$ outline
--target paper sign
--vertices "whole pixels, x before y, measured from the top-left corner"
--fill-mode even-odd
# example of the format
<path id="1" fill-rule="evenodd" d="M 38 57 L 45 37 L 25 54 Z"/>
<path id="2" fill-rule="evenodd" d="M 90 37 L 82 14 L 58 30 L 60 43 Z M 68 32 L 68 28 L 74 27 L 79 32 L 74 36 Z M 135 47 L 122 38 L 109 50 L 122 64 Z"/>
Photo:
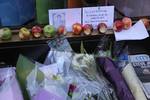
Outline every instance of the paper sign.
<path id="1" fill-rule="evenodd" d="M 81 8 L 75 8 L 71 9 L 61 9 L 49 10 L 49 24 L 54 25 L 55 28 L 57 28 L 62 25 L 65 26 L 66 26 L 67 30 L 67 31 L 71 31 L 72 29 L 72 25 L 75 23 L 81 23 Z"/>
<path id="2" fill-rule="evenodd" d="M 115 35 L 116 41 L 127 40 L 141 40 L 146 38 L 150 36 L 149 35 L 146 28 L 145 27 L 142 21 L 141 20 L 139 21 L 133 26 L 131 28 L 127 30 L 123 30 L 120 32 L 115 32 Z"/>
<path id="3" fill-rule="evenodd" d="M 100 7 L 87 7 L 83 8 L 83 24 L 92 24 L 95 29 L 99 23 L 107 23 L 105 24 L 109 27 L 107 28 L 111 28 L 113 27 L 114 17 L 114 6 L 104 6 Z"/>

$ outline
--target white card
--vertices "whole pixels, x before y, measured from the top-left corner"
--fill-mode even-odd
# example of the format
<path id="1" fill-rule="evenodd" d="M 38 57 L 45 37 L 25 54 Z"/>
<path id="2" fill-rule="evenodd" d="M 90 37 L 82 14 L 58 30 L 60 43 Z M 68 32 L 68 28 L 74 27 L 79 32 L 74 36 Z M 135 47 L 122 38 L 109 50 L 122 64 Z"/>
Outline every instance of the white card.
<path id="1" fill-rule="evenodd" d="M 123 30 L 120 32 L 115 32 L 115 35 L 116 41 L 127 40 L 141 40 L 146 38 L 149 37 L 148 31 L 147 30 L 144 25 L 142 21 L 141 20 L 139 21 L 129 29 L 127 30 Z"/>
<path id="2" fill-rule="evenodd" d="M 58 67 L 57 64 L 53 64 L 45 66 L 39 68 L 41 72 L 42 71 L 46 77 L 52 78 L 53 75 L 57 75 L 58 71 Z"/>
<path id="3" fill-rule="evenodd" d="M 75 23 L 81 23 L 81 8 L 75 8 L 71 9 L 57 9 L 49 10 L 49 23 L 50 25 L 54 25 L 55 28 L 57 28 L 62 25 L 66 27 L 67 29 L 67 31 L 71 31 L 72 29 L 72 25 Z"/>
<path id="4" fill-rule="evenodd" d="M 114 17 L 114 6 L 103 6 L 99 7 L 87 7 L 83 8 L 83 19 L 82 17 L 83 21 L 83 25 L 86 24 L 92 24 L 94 28 L 97 28 L 97 25 L 100 23 L 104 23 L 109 27 L 107 28 L 111 28 L 113 27 Z"/>
<path id="5" fill-rule="evenodd" d="M 43 65 L 43 66 L 39 68 L 41 72 L 42 71 L 44 73 L 46 77 L 52 78 L 54 76 L 52 75 L 57 75 L 63 73 L 64 69 L 63 71 L 65 61 L 64 60 L 62 57 L 60 57 L 57 62 L 49 65 Z"/>

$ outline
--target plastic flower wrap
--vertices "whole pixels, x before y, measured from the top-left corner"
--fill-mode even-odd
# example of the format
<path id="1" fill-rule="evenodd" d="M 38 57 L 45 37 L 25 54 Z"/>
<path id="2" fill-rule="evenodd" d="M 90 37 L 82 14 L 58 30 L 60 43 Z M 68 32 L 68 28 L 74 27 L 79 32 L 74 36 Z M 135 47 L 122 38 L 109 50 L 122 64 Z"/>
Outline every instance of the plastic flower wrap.
<path id="1" fill-rule="evenodd" d="M 29 91 L 30 97 L 31 100 L 51 100 L 49 99 L 54 100 L 66 100 L 67 98 L 67 85 L 64 84 L 66 83 L 58 79 L 53 79 L 52 77 L 52 79 L 45 77 L 45 79 L 40 83 L 36 81 L 36 76 L 39 69 L 38 68 L 37 66 L 28 76 L 27 79 L 27 90 Z"/>
<path id="2" fill-rule="evenodd" d="M 96 70 L 96 64 L 93 55 L 83 54 L 76 54 L 71 52 L 63 51 L 58 51 L 55 49 L 51 49 L 45 61 L 45 65 L 43 68 L 42 65 L 39 69 L 43 72 L 45 67 L 46 69 L 45 77 L 47 73 L 49 79 L 52 75 L 52 72 L 46 72 L 50 69 L 53 69 L 53 72 L 57 71 L 58 73 L 56 74 L 55 72 L 55 74 L 60 81 L 61 79 L 60 83 L 62 82 L 66 82 L 67 84 L 67 89 L 65 88 L 64 90 L 69 90 L 65 93 L 69 94 L 67 100 L 79 100 L 84 99 L 86 100 L 94 98 L 96 100 L 117 100 L 117 99 L 112 87 L 108 85 L 110 85 L 110 84 L 101 74 L 101 78 L 99 75 Z M 83 49 L 84 51 L 84 48 L 80 48 Z M 86 52 L 85 50 L 84 52 Z"/>
<path id="3" fill-rule="evenodd" d="M 70 67 L 72 54 L 73 53 L 67 52 L 58 51 L 51 49 L 49 52 L 45 61 L 44 64 L 41 64 L 37 62 L 35 65 L 36 65 L 36 68 L 28 75 L 27 80 L 27 89 L 29 92 L 30 96 L 32 100 L 43 100 L 42 95 L 45 96 L 44 100 L 50 100 L 47 98 L 50 98 L 56 100 L 67 100 L 68 86 L 65 81 L 64 78 L 67 74 Z M 44 75 L 44 81 L 40 82 L 39 83 L 36 79 L 37 72 L 40 72 L 37 70 L 40 70 Z"/>
<path id="4" fill-rule="evenodd" d="M 55 63 L 60 64 L 63 63 L 63 67 L 61 67 L 61 70 L 63 70 L 64 73 L 62 74 L 66 75 L 68 72 L 72 59 L 72 55 L 73 55 L 72 51 L 73 51 L 68 41 L 65 37 L 61 36 L 59 37 L 58 37 L 54 39 L 53 40 L 48 42 L 48 44 L 51 49 L 48 54 L 45 60 L 44 64 L 46 65 L 53 64 Z M 59 65 L 58 66 L 60 67 Z"/>
<path id="5" fill-rule="evenodd" d="M 28 86 L 27 84 L 28 90 L 30 95 L 33 100 L 41 100 L 36 98 L 42 98 L 41 94 L 42 95 L 46 96 L 44 97 L 52 98 L 55 100 L 117 100 L 116 94 L 115 93 L 109 82 L 104 78 L 102 73 L 99 74 L 96 69 L 96 65 L 95 60 L 93 55 L 83 54 L 76 54 L 71 51 L 67 51 L 63 48 L 59 49 L 53 47 L 51 43 L 49 45 L 51 48 L 44 63 L 45 64 L 42 64 L 36 63 L 37 68 L 34 72 L 34 69 L 31 74 L 28 76 L 27 80 Z M 35 73 L 37 69 L 39 70 L 44 73 L 44 81 L 40 83 L 36 81 L 36 73 Z M 44 100 L 47 100 L 47 98 L 44 98 Z M 84 48 L 80 48 L 83 49 L 84 51 Z M 86 51 L 82 52 L 85 53 Z"/>
<path id="6" fill-rule="evenodd" d="M 18 80 L 20 84 L 23 95 L 25 100 L 29 100 L 28 91 L 27 93 L 26 87 L 26 83 L 27 85 L 26 80 L 27 77 L 35 67 L 35 64 L 33 60 L 31 60 L 26 57 L 22 55 L 20 55 L 17 62 L 16 68 L 16 72 Z M 38 71 L 37 74 L 37 81 L 39 82 L 43 81 L 44 77 L 43 73 L 40 71 Z"/>
<path id="7" fill-rule="evenodd" d="M 63 37 L 65 36 L 60 36 L 58 37 L 57 37 L 52 40 L 48 41 L 48 43 L 49 47 L 55 50 L 59 51 L 63 51 L 72 52 L 73 51 L 67 39 L 68 38 Z"/>
<path id="8" fill-rule="evenodd" d="M 29 92 L 30 96 L 32 100 L 67 100 L 67 96 L 69 86 L 66 83 L 64 79 L 64 75 L 65 77 L 70 67 L 72 55 L 72 53 L 67 51 L 70 51 L 70 46 L 69 49 L 65 50 L 64 49 L 68 47 L 67 44 L 63 44 L 67 42 L 68 43 L 66 39 L 62 38 L 56 38 L 52 41 L 48 41 L 50 42 L 48 44 L 51 49 L 48 54 L 45 60 L 44 64 L 36 63 L 36 68 L 28 75 L 27 82 L 27 89 Z M 36 75 L 38 71 L 39 69 L 44 75 L 44 81 L 40 82 L 40 83 L 36 81 Z"/>
<path id="9" fill-rule="evenodd" d="M 74 54 L 73 57 L 70 70 L 69 69 L 69 74 L 67 78 L 67 82 L 75 87 L 71 94 L 72 94 L 71 97 L 72 100 L 117 100 L 116 94 L 111 86 L 111 85 L 104 77 L 102 73 L 100 74 L 97 72 L 95 60 L 93 55 L 91 55 L 87 54 L 85 49 L 84 48 L 82 43 L 81 45 L 81 52 L 84 54 Z"/>
<path id="10" fill-rule="evenodd" d="M 112 88 L 109 87 L 107 82 L 104 80 L 100 78 L 98 79 L 100 80 L 93 79 L 95 80 L 89 80 L 85 74 L 80 71 L 75 70 L 71 69 L 70 70 L 68 76 L 65 77 L 66 83 L 67 81 L 69 88 L 68 95 L 69 100 L 117 100 L 117 98 L 115 94 L 115 93 Z"/>
<path id="11" fill-rule="evenodd" d="M 0 68 L 0 100 L 23 100 L 23 98 L 19 85 L 17 79 L 16 81 L 16 76 L 14 68 Z"/>
<path id="12" fill-rule="evenodd" d="M 108 57 L 112 58 L 113 54 L 112 56 L 112 51 L 113 43 L 111 38 L 106 36 L 102 37 L 102 38 L 95 51 L 96 52 L 94 52 L 96 57 Z"/>
<path id="13" fill-rule="evenodd" d="M 48 54 L 44 63 L 45 65 L 56 64 L 57 64 L 58 68 L 59 66 L 59 71 L 61 71 L 61 73 L 63 69 L 63 73 L 65 76 L 67 74 L 71 64 L 72 59 L 72 55 L 74 55 L 70 52 L 64 51 L 65 52 L 59 51 L 58 51 L 51 49 Z M 60 64 L 64 66 L 62 66 L 58 65 Z"/>
<path id="14" fill-rule="evenodd" d="M 87 75 L 87 78 L 92 80 L 96 79 L 96 67 L 92 67 L 97 65 L 95 63 L 94 56 L 93 55 L 83 54 L 75 54 L 73 57 L 72 63 L 73 69 L 79 71 L 85 75 L 86 77 Z"/>

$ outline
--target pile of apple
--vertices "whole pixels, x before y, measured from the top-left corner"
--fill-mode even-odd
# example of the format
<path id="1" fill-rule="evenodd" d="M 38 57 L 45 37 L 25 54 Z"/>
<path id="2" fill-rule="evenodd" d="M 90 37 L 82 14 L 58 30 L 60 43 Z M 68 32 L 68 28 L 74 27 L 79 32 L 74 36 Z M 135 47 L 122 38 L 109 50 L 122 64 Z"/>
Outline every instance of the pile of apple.
<path id="1" fill-rule="evenodd" d="M 76 23 L 72 25 L 72 33 L 75 35 L 81 35 L 81 33 L 84 33 L 86 35 L 91 35 L 91 34 L 93 31 L 93 26 L 91 24 L 87 24 L 83 25 L 79 23 Z M 56 30 L 57 35 L 66 35 L 67 34 L 67 30 L 65 26 L 60 26 L 59 28 L 58 26 L 57 32 Z M 107 25 L 105 23 L 101 23 L 97 26 L 99 27 L 97 28 L 100 33 L 105 33 L 107 30 Z"/>
<path id="2" fill-rule="evenodd" d="M 72 29 L 72 33 L 73 31 L 74 35 L 80 35 L 82 32 L 86 35 L 91 35 L 91 34 L 93 31 L 93 26 L 90 24 L 86 24 L 82 26 L 82 25 L 78 23 L 74 23 L 76 24 L 73 24 Z M 107 25 L 104 23 L 100 23 L 99 25 L 98 23 L 97 30 L 99 33 L 106 33 L 107 29 Z"/>
<path id="3" fill-rule="evenodd" d="M 31 30 L 28 29 L 24 27 L 19 30 L 19 35 L 18 35 L 21 40 L 27 40 L 33 37 L 34 38 L 39 38 L 44 35 L 44 37 L 49 38 L 54 37 L 56 35 L 66 35 L 67 33 L 67 28 L 66 30 L 65 26 L 60 26 L 57 30 L 51 25 L 47 25 L 43 27 L 45 28 L 40 28 L 42 27 L 35 25 L 37 26 L 33 26 Z M 79 23 L 76 23 L 72 25 L 72 31 L 74 35 L 81 35 L 81 33 L 84 33 L 84 35 L 91 35 L 93 31 L 94 30 L 92 25 L 91 24 L 87 24 L 83 25 Z M 132 22 L 131 18 L 127 17 L 125 17 L 121 20 L 117 20 L 114 22 L 113 29 L 115 32 L 119 32 L 123 30 L 128 30 L 131 26 L 132 28 Z M 0 29 L 0 39 L 3 40 L 10 40 L 12 37 L 12 31 L 8 28 L 4 28 Z M 104 23 L 99 23 L 97 27 L 97 31 L 100 33 L 106 33 L 108 29 L 106 24 Z M 142 20 L 146 28 L 149 28 L 150 26 L 150 20 L 146 18 L 142 18 L 141 20 Z"/>
<path id="4" fill-rule="evenodd" d="M 119 32 L 123 30 L 127 30 L 132 27 L 132 23 L 133 25 L 131 18 L 127 17 L 125 17 L 121 20 L 117 20 L 114 22 L 113 29 L 115 32 Z M 141 20 L 142 20 L 146 28 L 150 27 L 150 20 L 146 18 L 142 18 Z"/>
<path id="5" fill-rule="evenodd" d="M 19 30 L 19 38 L 22 40 L 27 40 L 31 38 L 32 37 L 36 38 L 40 38 L 43 34 L 44 32 L 44 36 L 49 38 L 54 36 L 55 34 L 55 28 L 51 25 L 46 25 L 43 29 L 39 26 L 33 26 L 30 33 L 30 30 L 24 27 Z"/>
<path id="6" fill-rule="evenodd" d="M 44 36 L 50 38 L 48 37 L 53 37 L 55 34 L 55 28 L 51 25 L 46 25 L 43 29 L 39 26 L 33 26 L 31 30 L 31 31 L 28 29 L 24 27 L 19 30 L 19 34 L 18 35 L 21 40 L 28 40 L 33 37 L 36 38 L 40 38 L 43 34 L 44 32 Z M 4 28 L 0 29 L 0 39 L 3 40 L 11 40 L 12 36 L 12 32 L 10 28 Z"/>
<path id="7" fill-rule="evenodd" d="M 19 38 L 22 40 L 27 40 L 31 38 L 32 37 L 36 38 L 40 38 L 43 35 L 48 38 L 53 37 L 56 35 L 66 35 L 67 33 L 67 28 L 66 30 L 65 26 L 60 26 L 57 30 L 51 25 L 46 25 L 43 29 L 39 26 L 33 26 L 31 30 L 31 31 L 28 29 L 24 27 L 19 30 Z M 76 23 L 72 25 L 72 31 L 74 35 L 81 35 L 81 33 L 84 33 L 86 35 L 91 35 L 91 34 L 93 31 L 93 26 L 89 24 L 83 25 L 83 27 L 80 23 Z M 100 23 L 97 28 L 97 30 L 101 33 L 105 33 L 107 30 L 107 25 L 104 23 Z"/>

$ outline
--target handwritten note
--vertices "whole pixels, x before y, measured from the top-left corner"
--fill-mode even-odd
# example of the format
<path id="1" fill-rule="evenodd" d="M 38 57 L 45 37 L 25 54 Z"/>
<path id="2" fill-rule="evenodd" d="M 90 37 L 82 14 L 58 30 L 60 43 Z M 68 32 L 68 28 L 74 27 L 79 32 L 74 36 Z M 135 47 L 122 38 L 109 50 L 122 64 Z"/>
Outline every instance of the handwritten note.
<path id="1" fill-rule="evenodd" d="M 141 20 L 139 21 L 133 26 L 129 29 L 128 30 L 124 30 L 120 32 L 115 32 L 115 35 L 116 41 L 127 40 L 141 40 L 146 38 L 150 36 L 149 35 L 146 28 L 145 27 L 142 21 Z"/>
<path id="2" fill-rule="evenodd" d="M 83 8 L 83 24 L 92 24 L 95 29 L 99 23 L 107 23 L 105 24 L 109 27 L 107 28 L 111 28 L 113 27 L 114 15 L 114 6 L 104 6 L 100 7 L 87 7 Z"/>
<path id="3" fill-rule="evenodd" d="M 57 28 L 62 25 L 66 27 L 67 29 L 67 31 L 71 31 L 72 29 L 72 25 L 75 23 L 81 23 L 81 8 L 74 8 L 72 9 L 57 9 L 49 10 L 49 24 L 54 25 L 55 28 Z"/>

